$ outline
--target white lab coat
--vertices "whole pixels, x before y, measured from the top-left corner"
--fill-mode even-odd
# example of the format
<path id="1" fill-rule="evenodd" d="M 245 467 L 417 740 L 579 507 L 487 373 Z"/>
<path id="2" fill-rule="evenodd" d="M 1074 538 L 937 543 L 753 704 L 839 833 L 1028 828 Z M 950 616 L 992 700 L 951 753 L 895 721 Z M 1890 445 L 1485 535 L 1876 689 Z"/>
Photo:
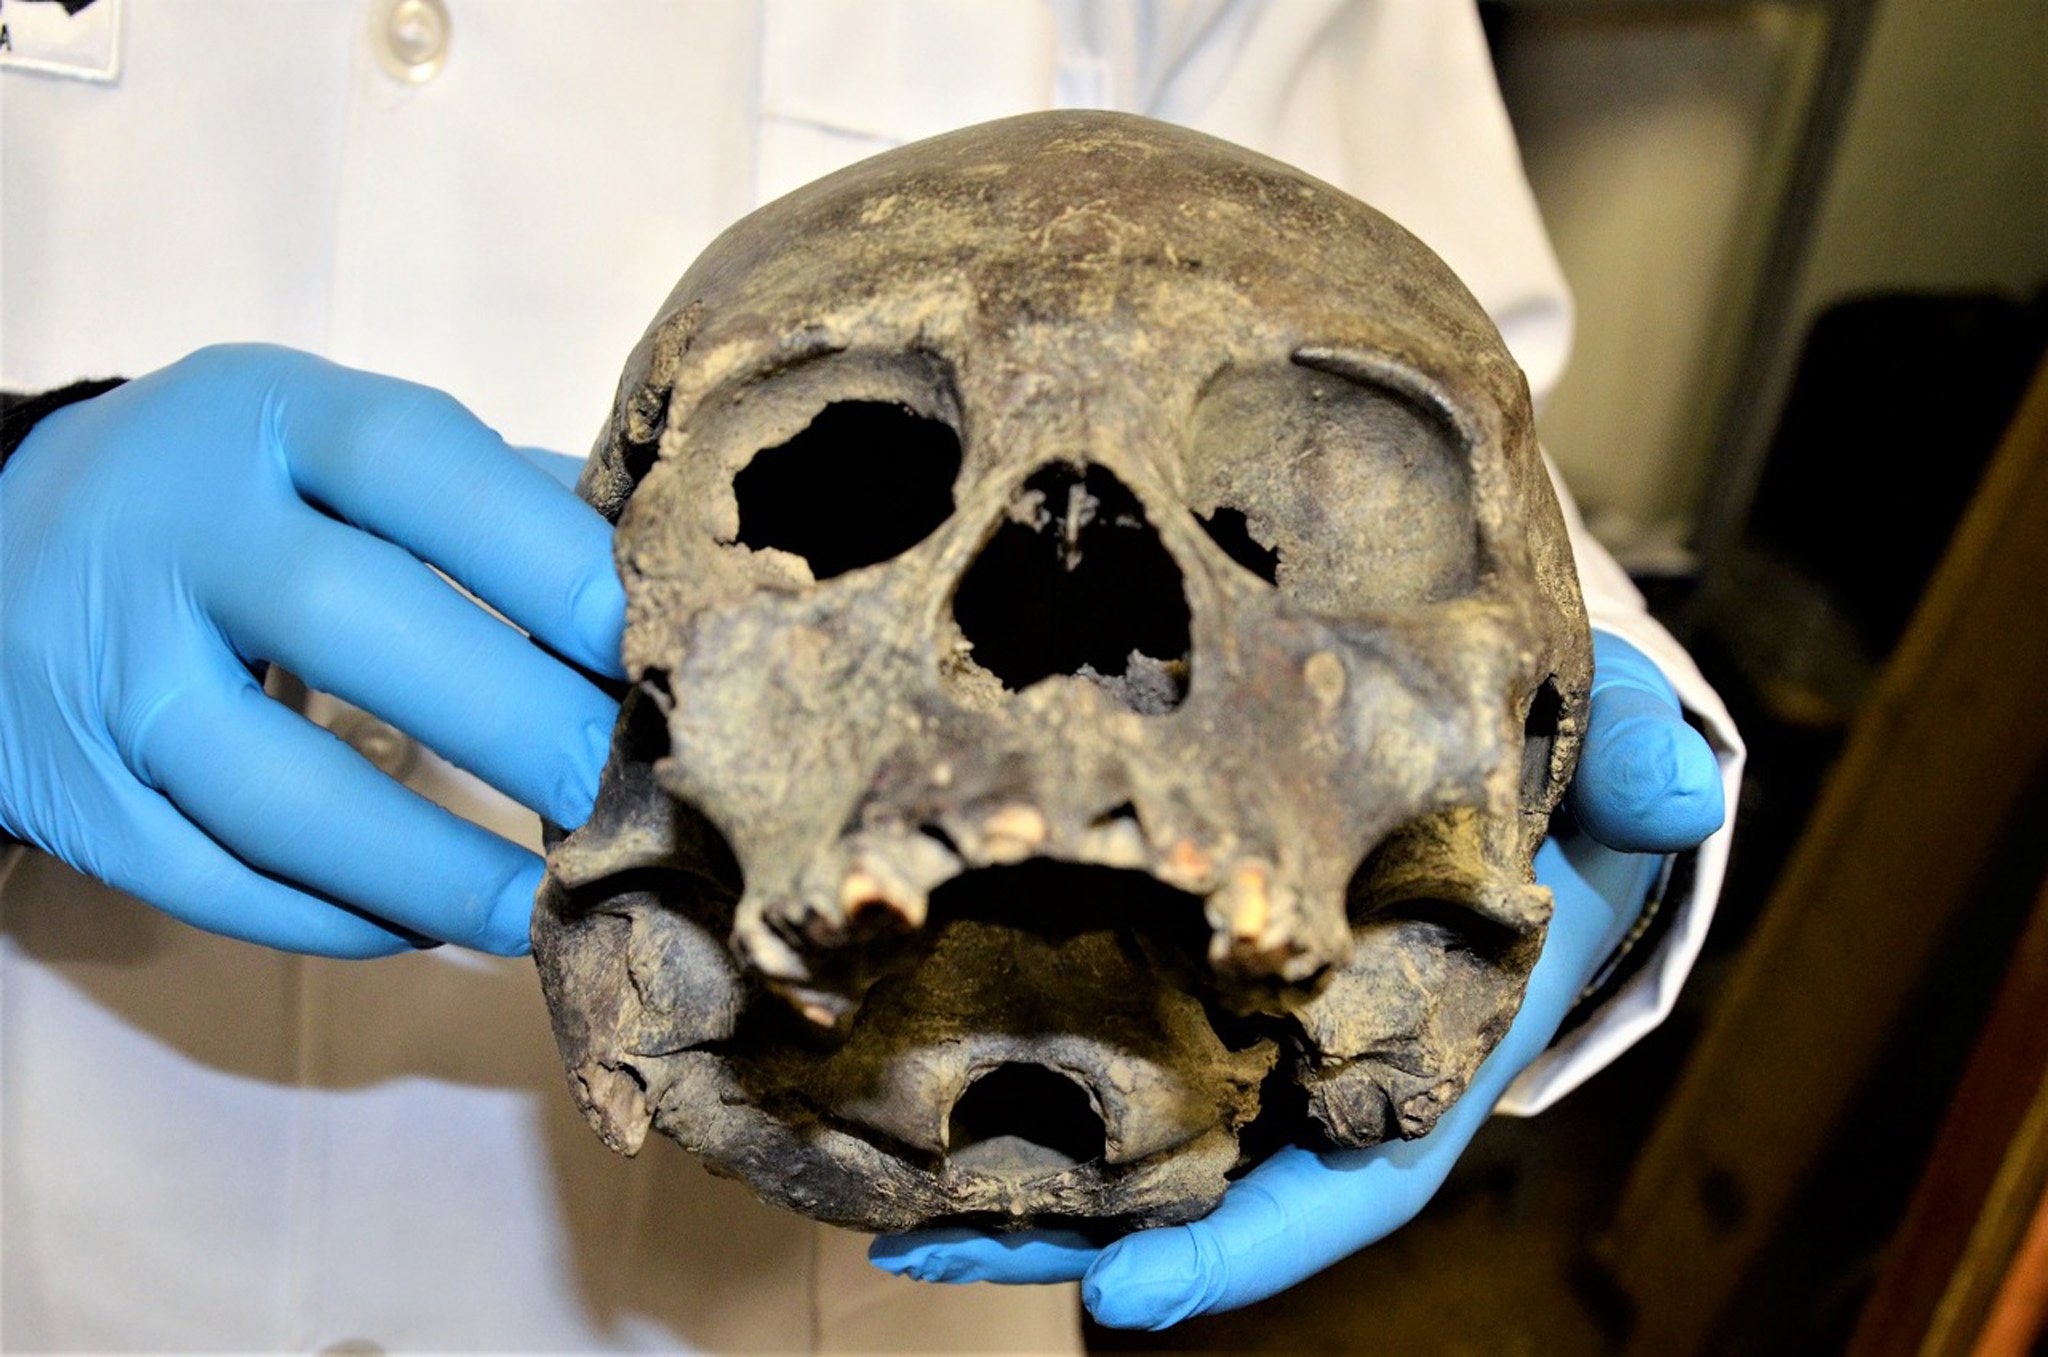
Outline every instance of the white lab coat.
<path id="1" fill-rule="evenodd" d="M 1569 343 L 1570 303 L 1529 196 L 1474 13 L 1455 4 L 1225 0 L 613 0 L 448 0 L 453 30 L 444 70 L 416 86 L 384 73 L 369 1 L 99 0 L 74 19 L 113 24 L 119 70 L 105 80 L 0 66 L 0 386 L 33 391 L 86 375 L 143 373 L 213 340 L 270 339 L 449 389 L 516 442 L 580 450 L 600 426 L 625 354 L 682 268 L 718 230 L 759 202 L 858 157 L 966 123 L 1047 106 L 1110 106 L 1181 121 L 1297 163 L 1375 203 L 1436 247 L 1495 315 L 1540 395 L 1556 381 Z M 195 932 L 24 851 L 0 886 L 0 1334 L 6 1347 L 277 1349 L 1077 1350 L 1073 1289 L 928 1288 L 866 1267 L 860 1238 L 769 1210 L 660 1142 L 631 1162 L 605 1152 L 570 1106 L 530 965 L 443 950 L 368 965 L 290 957 Z M 1508 1104 L 1531 1112 L 1567 1090 L 1663 1016 L 1704 932 L 1725 855 L 1725 834 L 1710 843 L 1661 953 L 1614 1002 L 1523 1076 Z M 1723 709 L 1604 554 L 1580 537 L 1580 559 L 1595 620 L 1659 660 L 1720 747 L 1732 802 L 1740 750 Z M 431 756 L 412 783 L 511 836 L 533 838 L 532 818 Z"/>

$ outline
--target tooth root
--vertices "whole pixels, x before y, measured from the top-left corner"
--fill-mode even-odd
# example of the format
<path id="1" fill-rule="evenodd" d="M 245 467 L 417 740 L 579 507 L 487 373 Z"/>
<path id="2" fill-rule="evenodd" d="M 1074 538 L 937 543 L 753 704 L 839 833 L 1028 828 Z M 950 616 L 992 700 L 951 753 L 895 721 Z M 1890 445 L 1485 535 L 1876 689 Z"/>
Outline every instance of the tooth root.
<path id="1" fill-rule="evenodd" d="M 1127 819 L 1120 819 L 1093 826 L 1080 839 L 1078 856 L 1085 861 L 1107 867 L 1131 869 L 1143 869 L 1151 864 L 1150 850 L 1138 825 Z"/>
<path id="2" fill-rule="evenodd" d="M 1048 839 L 1049 828 L 1045 815 L 1037 807 L 1022 803 L 1015 803 L 1000 808 L 988 815 L 981 826 L 981 847 L 984 858 L 990 863 L 1004 865 L 1022 861 L 1037 852 Z"/>
<path id="3" fill-rule="evenodd" d="M 839 904 L 848 922 L 857 928 L 877 924 L 909 930 L 922 926 L 926 917 L 928 900 L 924 891 L 880 865 L 861 865 L 848 872 L 840 886 Z"/>
<path id="4" fill-rule="evenodd" d="M 851 916 L 856 915 L 870 907 L 889 903 L 883 898 L 884 887 L 880 880 L 870 872 L 862 869 L 855 869 L 847 874 L 842 883 L 840 894 L 840 906 Z"/>
<path id="5" fill-rule="evenodd" d="M 810 979 L 810 970 L 800 953 L 777 930 L 782 921 L 763 918 L 760 913 L 743 907 L 740 921 L 735 927 L 731 941 L 733 948 L 747 965 L 770 982 L 800 982 Z"/>
<path id="6" fill-rule="evenodd" d="M 1253 943 L 1275 929 L 1277 906 L 1291 902 L 1292 892 L 1275 886 L 1272 868 L 1262 861 L 1250 860 L 1235 864 L 1228 872 L 1223 883 L 1210 897 L 1207 911 L 1212 925 L 1230 943 Z"/>
<path id="7" fill-rule="evenodd" d="M 1264 933 L 1271 913 L 1270 878 L 1263 865 L 1247 863 L 1238 868 L 1226 890 L 1229 901 L 1229 926 L 1231 934 L 1240 941 L 1254 942 Z"/>
<path id="8" fill-rule="evenodd" d="M 808 1024 L 819 1031 L 843 1035 L 850 1029 L 852 1017 L 858 1006 L 856 1002 L 842 995 L 801 985 L 778 985 L 772 987 L 787 1004 Z"/>
<path id="9" fill-rule="evenodd" d="M 1277 979 L 1292 984 L 1310 982 L 1342 958 L 1332 950 L 1332 941 L 1318 935 L 1297 891 L 1277 880 L 1274 867 L 1261 860 L 1248 860 L 1231 867 L 1225 883 L 1210 896 L 1206 911 L 1213 929 L 1209 951 L 1212 965 L 1248 978 Z"/>
<path id="10" fill-rule="evenodd" d="M 1178 888 L 1197 893 L 1203 892 L 1212 884 L 1215 865 L 1213 855 L 1189 838 L 1182 838 L 1171 843 L 1157 872 L 1163 881 Z"/>
<path id="11" fill-rule="evenodd" d="M 821 988 L 807 983 L 771 981 L 769 987 L 807 1022 L 820 1029 L 828 1031 L 844 1031 L 860 1005 L 857 998 L 829 989 Z"/>

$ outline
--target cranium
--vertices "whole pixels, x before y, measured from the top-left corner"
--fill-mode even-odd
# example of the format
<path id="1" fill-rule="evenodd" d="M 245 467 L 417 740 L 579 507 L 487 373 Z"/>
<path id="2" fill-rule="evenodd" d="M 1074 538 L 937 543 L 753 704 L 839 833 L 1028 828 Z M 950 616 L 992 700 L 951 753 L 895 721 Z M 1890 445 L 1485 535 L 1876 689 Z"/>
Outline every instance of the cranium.
<path id="1" fill-rule="evenodd" d="M 1526 384 L 1484 313 L 1441 261 L 1385 217 L 1310 176 L 1212 138 L 1125 115 L 1062 112 L 1000 121 L 891 151 L 821 180 L 741 220 L 695 261 L 632 354 L 581 489 L 617 521 L 631 687 L 591 821 L 552 847 L 533 942 L 574 1095 L 607 1143 L 632 1153 L 652 1124 L 775 1203 L 863 1229 L 1086 1220 L 1133 1228 L 1201 1215 L 1251 1156 L 1290 1139 L 1356 1147 L 1424 1133 L 1459 1095 L 1515 1013 L 1550 912 L 1529 865 L 1574 763 L 1591 653 L 1565 535 L 1532 435 Z"/>

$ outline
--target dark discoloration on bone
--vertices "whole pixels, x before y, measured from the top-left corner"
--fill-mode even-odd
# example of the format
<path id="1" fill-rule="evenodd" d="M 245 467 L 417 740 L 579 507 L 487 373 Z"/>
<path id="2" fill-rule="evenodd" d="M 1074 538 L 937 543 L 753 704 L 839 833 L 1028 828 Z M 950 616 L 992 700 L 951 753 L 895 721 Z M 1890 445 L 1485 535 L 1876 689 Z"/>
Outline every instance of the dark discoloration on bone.
<path id="1" fill-rule="evenodd" d="M 726 233 L 691 267 L 633 354 L 581 488 L 618 522 L 632 690 L 591 823 L 554 845 L 534 924 L 534 946 L 575 1097 L 610 1145 L 632 1153 L 650 1123 L 775 1203 L 869 1229 L 1083 1220 L 1127 1228 L 1189 1219 L 1211 1208 L 1252 1140 L 1362 1145 L 1428 1131 L 1511 1022 L 1549 916 L 1529 863 L 1575 762 L 1591 654 L 1563 528 L 1535 447 L 1524 381 L 1480 308 L 1434 256 L 1377 212 L 1296 171 L 1200 135 L 1117 114 L 1067 113 L 1008 119 L 856 164 L 761 210 Z M 872 484 L 831 466 L 832 502 L 805 501 L 801 467 L 835 457 L 834 430 L 889 427 L 939 434 L 921 472 L 891 461 L 890 436 L 845 445 Z"/>

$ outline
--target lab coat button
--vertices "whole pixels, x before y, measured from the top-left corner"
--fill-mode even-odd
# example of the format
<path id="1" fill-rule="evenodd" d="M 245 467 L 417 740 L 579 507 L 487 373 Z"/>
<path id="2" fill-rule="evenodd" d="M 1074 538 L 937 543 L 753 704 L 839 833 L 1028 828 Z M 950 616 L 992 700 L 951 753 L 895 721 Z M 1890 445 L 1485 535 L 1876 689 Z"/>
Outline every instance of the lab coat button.
<path id="1" fill-rule="evenodd" d="M 395 79 L 418 85 L 434 78 L 445 64 L 452 31 L 450 16 L 443 0 L 375 0 L 372 6 L 370 31 L 371 45 L 383 70 Z"/>

